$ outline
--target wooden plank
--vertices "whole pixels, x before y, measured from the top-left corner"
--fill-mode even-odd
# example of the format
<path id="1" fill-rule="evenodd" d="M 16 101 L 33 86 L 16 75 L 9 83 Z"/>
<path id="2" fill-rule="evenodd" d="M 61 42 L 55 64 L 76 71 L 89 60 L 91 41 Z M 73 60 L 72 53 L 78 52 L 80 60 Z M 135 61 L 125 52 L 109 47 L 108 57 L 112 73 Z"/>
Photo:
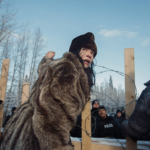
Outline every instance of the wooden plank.
<path id="1" fill-rule="evenodd" d="M 74 150 L 81 150 L 82 143 L 80 142 L 72 141 L 72 143 L 74 146 Z"/>
<path id="2" fill-rule="evenodd" d="M 3 59 L 3 62 L 1 72 L 0 87 L 0 100 L 4 101 L 3 102 L 0 106 L 0 127 L 2 127 L 3 118 L 4 106 L 6 94 L 7 84 L 8 75 L 9 69 L 10 60 L 8 59 Z"/>
<path id="3" fill-rule="evenodd" d="M 91 136 L 90 138 L 91 134 L 91 114 L 90 116 L 91 112 L 91 104 L 92 103 L 88 102 L 85 107 L 85 108 L 82 113 L 82 130 L 83 128 L 82 133 L 82 150 L 91 150 Z M 87 134 L 85 131 L 85 130 L 88 132 Z M 85 121 L 86 119 L 86 123 Z"/>
<path id="4" fill-rule="evenodd" d="M 107 144 L 103 144 L 96 142 L 98 143 L 93 143 L 92 141 L 91 146 L 91 150 L 124 150 L 122 149 L 127 150 L 129 149 L 126 148 L 126 144 L 123 144 L 124 148 L 119 144 L 121 143 L 115 144 L 116 143 L 112 144 L 111 142 Z M 74 146 L 74 150 L 82 150 L 81 145 L 83 144 L 79 141 L 72 141 L 72 143 Z M 149 149 L 149 147 L 145 145 L 145 146 L 144 148 L 144 143 L 143 146 L 139 145 L 138 146 L 137 150 L 142 150 Z"/>
<path id="5" fill-rule="evenodd" d="M 126 75 L 125 78 L 125 96 L 126 106 L 127 104 L 126 108 L 126 112 L 127 116 L 131 117 L 130 116 L 135 108 L 136 101 L 135 103 L 135 101 L 131 103 L 129 103 L 135 99 L 135 86 L 133 82 L 134 81 L 135 83 L 135 73 L 134 56 L 134 48 L 127 48 L 125 49 L 124 50 L 125 66 L 125 74 L 129 76 L 132 79 L 129 79 Z M 129 136 L 126 136 L 127 150 L 136 150 L 137 148 L 137 144 L 134 142 L 133 141 Z M 127 105 L 128 104 L 130 105 Z"/>
<path id="6" fill-rule="evenodd" d="M 91 150 L 120 150 L 124 149 L 121 147 L 109 145 L 103 145 L 99 144 L 91 143 Z M 72 143 L 74 146 L 74 150 L 81 150 L 81 144 L 82 146 L 81 142 L 72 141 Z"/>
<path id="7" fill-rule="evenodd" d="M 123 148 L 121 147 L 109 145 L 105 145 L 92 143 L 92 150 L 123 150 Z"/>
<path id="8" fill-rule="evenodd" d="M 28 100 L 29 96 L 30 88 L 30 83 L 26 82 L 24 84 L 23 82 L 22 92 L 22 96 L 21 105 Z"/>

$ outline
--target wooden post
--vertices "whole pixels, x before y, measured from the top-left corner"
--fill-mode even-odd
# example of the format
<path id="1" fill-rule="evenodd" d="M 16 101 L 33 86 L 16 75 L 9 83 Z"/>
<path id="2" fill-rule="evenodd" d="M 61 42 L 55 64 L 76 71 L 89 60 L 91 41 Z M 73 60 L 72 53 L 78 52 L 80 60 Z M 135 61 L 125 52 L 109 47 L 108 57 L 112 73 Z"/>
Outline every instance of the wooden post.
<path id="1" fill-rule="evenodd" d="M 22 92 L 22 96 L 21 105 L 28 100 L 29 96 L 30 84 L 31 83 L 26 82 L 24 84 L 23 82 Z"/>
<path id="2" fill-rule="evenodd" d="M 126 106 L 127 104 L 126 109 L 126 113 L 128 117 L 129 115 L 129 118 L 135 108 L 135 106 L 136 102 L 134 101 L 133 101 L 135 98 L 135 86 L 133 82 L 134 81 L 135 83 L 135 74 L 134 57 L 134 48 L 126 48 L 125 50 L 124 48 L 125 60 L 125 74 L 129 76 L 130 77 L 129 79 L 126 75 L 125 78 L 125 96 Z M 129 150 L 136 150 L 137 148 L 137 143 L 133 142 L 133 141 L 127 134 L 126 139 L 126 145 L 127 145 L 126 149 Z M 133 80 L 133 81 L 131 80 L 132 78 Z M 134 102 L 130 103 L 132 101 Z M 130 105 L 127 105 L 128 104 Z"/>
<path id="3" fill-rule="evenodd" d="M 6 95 L 7 83 L 9 68 L 10 60 L 8 59 L 3 59 L 3 62 L 1 72 L 0 87 L 0 100 L 4 101 L 3 102 L 0 106 L 0 127 L 2 127 L 3 119 L 4 105 Z M 1 134 L 0 137 L 1 139 Z"/>
<path id="4" fill-rule="evenodd" d="M 92 103 L 88 102 L 85 107 L 85 108 L 82 113 L 82 130 L 83 128 L 82 133 L 82 150 L 91 150 L 91 136 L 90 138 L 91 134 L 91 114 L 90 116 L 91 112 L 91 104 Z M 84 131 L 86 130 L 89 134 L 88 134 Z M 86 123 L 85 125 L 85 121 L 86 119 Z M 86 125 L 86 129 L 85 127 Z"/>

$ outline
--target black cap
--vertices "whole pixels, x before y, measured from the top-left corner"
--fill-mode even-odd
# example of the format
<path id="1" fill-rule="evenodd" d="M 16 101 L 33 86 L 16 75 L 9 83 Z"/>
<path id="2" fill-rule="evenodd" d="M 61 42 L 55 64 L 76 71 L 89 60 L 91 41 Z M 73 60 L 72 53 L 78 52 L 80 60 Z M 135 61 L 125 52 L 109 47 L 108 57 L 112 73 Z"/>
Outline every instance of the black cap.
<path id="1" fill-rule="evenodd" d="M 126 109 L 122 108 L 121 111 Z"/>
<path id="2" fill-rule="evenodd" d="M 116 114 L 120 112 L 121 114 L 121 110 L 119 109 L 117 109 L 116 112 Z"/>
<path id="3" fill-rule="evenodd" d="M 94 100 L 93 102 L 92 100 L 92 107 L 93 105 L 93 104 L 98 103 L 99 105 L 99 101 L 98 100 Z"/>
<path id="4" fill-rule="evenodd" d="M 13 107 L 12 110 L 12 112 L 16 110 L 16 107 Z"/>
<path id="5" fill-rule="evenodd" d="M 100 104 L 99 109 L 102 109 L 106 110 L 106 109 L 104 105 L 101 105 Z"/>

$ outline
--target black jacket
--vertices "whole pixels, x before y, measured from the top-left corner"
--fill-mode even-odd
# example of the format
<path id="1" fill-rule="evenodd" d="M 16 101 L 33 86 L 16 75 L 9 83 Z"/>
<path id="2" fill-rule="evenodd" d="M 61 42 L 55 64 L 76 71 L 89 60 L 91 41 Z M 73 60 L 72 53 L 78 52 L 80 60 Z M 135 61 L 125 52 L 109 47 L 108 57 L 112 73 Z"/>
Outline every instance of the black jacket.
<path id="1" fill-rule="evenodd" d="M 99 115 L 98 114 L 99 109 L 97 108 L 92 108 L 91 111 L 91 125 L 92 127 L 95 123 L 96 119 Z"/>
<path id="2" fill-rule="evenodd" d="M 122 113 L 121 117 L 125 120 L 125 113 Z"/>
<path id="3" fill-rule="evenodd" d="M 81 129 L 82 131 L 81 126 L 81 113 L 77 118 L 76 124 L 72 130 L 71 129 L 70 134 L 72 137 L 76 137 L 81 138 Z"/>
<path id="4" fill-rule="evenodd" d="M 123 130 L 133 138 L 140 139 L 142 135 L 148 134 L 148 133 L 150 130 L 150 79 L 145 85 L 147 86 L 142 92 L 136 104 L 135 110 L 133 112 L 129 119 L 130 120 L 125 120 L 122 124 L 122 126 Z"/>
<path id="5" fill-rule="evenodd" d="M 101 117 L 97 117 L 96 126 L 92 127 L 92 137 L 110 137 L 117 138 L 121 138 L 120 135 L 121 128 L 117 120 L 116 119 L 111 117 L 112 116 L 107 116 L 106 119 L 102 119 Z"/>
<path id="6" fill-rule="evenodd" d="M 5 128 L 5 127 L 11 116 L 9 115 L 8 115 L 5 120 L 2 127 Z"/>
<path id="7" fill-rule="evenodd" d="M 98 117 L 98 114 L 99 108 L 92 108 L 91 112 L 91 116 Z"/>
<path id="8" fill-rule="evenodd" d="M 125 119 L 121 116 L 122 117 L 118 117 L 117 115 L 113 116 L 117 119 L 120 124 L 120 126 Z"/>
<path id="9" fill-rule="evenodd" d="M 4 129 L 6 125 L 9 120 L 14 113 L 14 111 L 12 111 L 12 114 L 7 116 L 6 117 L 6 118 L 2 126 Z"/>
<path id="10" fill-rule="evenodd" d="M 81 125 L 81 113 L 77 118 L 76 124 L 72 130 L 71 129 L 70 134 L 72 137 L 76 137 L 81 138 L 81 130 L 82 132 Z M 92 108 L 91 113 L 91 126 L 94 126 L 96 121 L 96 117 L 98 117 L 98 108 Z"/>

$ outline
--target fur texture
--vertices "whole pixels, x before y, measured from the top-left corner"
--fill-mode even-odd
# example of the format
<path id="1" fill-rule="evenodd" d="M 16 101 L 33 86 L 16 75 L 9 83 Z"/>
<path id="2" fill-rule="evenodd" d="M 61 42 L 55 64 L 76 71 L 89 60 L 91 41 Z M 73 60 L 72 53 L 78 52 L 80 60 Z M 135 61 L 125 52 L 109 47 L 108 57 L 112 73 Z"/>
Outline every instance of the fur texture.
<path id="1" fill-rule="evenodd" d="M 18 108 L 15 114 L 11 118 L 6 126 L 4 130 L 3 139 L 1 145 L 1 150 L 72 150 L 74 149 L 71 143 L 70 138 L 70 130 L 74 127 L 76 120 L 77 115 L 79 115 L 84 108 L 86 102 L 89 98 L 89 89 L 87 76 L 84 71 L 83 67 L 76 56 L 70 52 L 64 54 L 63 58 L 56 60 L 52 60 L 48 58 L 44 58 L 40 64 L 38 70 L 39 76 L 34 86 L 33 87 L 28 101 Z"/>
<path id="2" fill-rule="evenodd" d="M 97 54 L 97 46 L 96 46 L 94 34 L 90 32 L 87 33 L 83 35 L 81 35 L 73 39 L 70 46 L 69 51 L 70 52 L 71 52 L 77 49 L 86 48 L 92 49 L 94 52 L 94 58 Z"/>

